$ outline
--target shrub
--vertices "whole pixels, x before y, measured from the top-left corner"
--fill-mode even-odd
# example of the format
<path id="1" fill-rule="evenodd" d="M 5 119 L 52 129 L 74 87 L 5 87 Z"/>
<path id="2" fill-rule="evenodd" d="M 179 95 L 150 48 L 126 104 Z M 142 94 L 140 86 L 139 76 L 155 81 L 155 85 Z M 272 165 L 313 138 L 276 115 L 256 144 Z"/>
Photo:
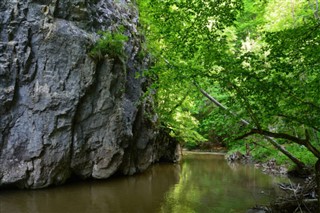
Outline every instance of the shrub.
<path id="1" fill-rule="evenodd" d="M 92 49 L 89 53 L 90 57 L 94 59 L 98 60 L 102 59 L 105 55 L 109 55 L 109 56 L 114 58 L 116 57 L 120 58 L 124 56 L 124 45 L 125 43 L 128 39 L 128 37 L 121 32 L 122 30 L 121 31 L 113 32 L 99 32 L 98 34 L 101 36 Z"/>

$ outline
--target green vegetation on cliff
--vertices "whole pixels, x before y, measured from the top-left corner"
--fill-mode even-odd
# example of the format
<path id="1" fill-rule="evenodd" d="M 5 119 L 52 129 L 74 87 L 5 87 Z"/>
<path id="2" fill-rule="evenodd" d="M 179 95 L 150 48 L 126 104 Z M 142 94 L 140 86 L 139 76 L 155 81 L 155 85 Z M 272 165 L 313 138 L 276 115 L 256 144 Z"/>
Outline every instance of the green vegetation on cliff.
<path id="1" fill-rule="evenodd" d="M 120 29 L 115 32 L 107 32 L 109 31 L 101 32 L 97 32 L 100 37 L 89 53 L 90 57 L 91 57 L 96 60 L 99 60 L 103 59 L 105 55 L 109 55 L 111 57 L 120 57 L 120 58 L 124 57 L 124 45 L 127 40 L 128 42 L 128 37 L 122 33 L 124 32 L 123 25 Z"/>

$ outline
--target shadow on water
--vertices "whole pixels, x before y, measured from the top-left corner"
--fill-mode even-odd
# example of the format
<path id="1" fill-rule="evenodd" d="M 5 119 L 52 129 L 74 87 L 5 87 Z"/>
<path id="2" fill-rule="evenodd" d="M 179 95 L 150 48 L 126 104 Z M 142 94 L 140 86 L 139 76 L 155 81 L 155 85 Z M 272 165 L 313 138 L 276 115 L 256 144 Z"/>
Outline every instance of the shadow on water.
<path id="1" fill-rule="evenodd" d="M 119 212 L 141 213 L 142 212 L 158 212 L 161 204 L 164 198 L 165 193 L 179 181 L 180 165 L 160 164 L 152 167 L 144 173 L 128 177 L 118 177 L 103 181 L 91 181 L 79 182 L 63 186 L 37 190 L 7 190 L 0 192 L 0 213 L 70 213 Z"/>
<path id="2" fill-rule="evenodd" d="M 129 177 L 120 177 L 114 178 L 104 181 L 94 181 L 80 182 L 58 187 L 40 190 L 23 191 L 21 190 L 4 190 L 0 192 L 0 212 L 12 213 L 55 213 L 59 212 L 68 213 L 91 213 L 95 212 L 144 213 L 163 212 L 167 213 L 212 212 L 245 212 L 245 210 L 257 204 L 261 204 L 269 202 L 276 193 L 274 185 L 279 179 L 265 175 L 252 167 L 248 166 L 233 166 L 226 163 L 223 156 L 215 155 L 205 155 L 189 154 L 184 156 L 183 161 L 179 164 L 159 164 L 152 167 L 144 173 Z"/>

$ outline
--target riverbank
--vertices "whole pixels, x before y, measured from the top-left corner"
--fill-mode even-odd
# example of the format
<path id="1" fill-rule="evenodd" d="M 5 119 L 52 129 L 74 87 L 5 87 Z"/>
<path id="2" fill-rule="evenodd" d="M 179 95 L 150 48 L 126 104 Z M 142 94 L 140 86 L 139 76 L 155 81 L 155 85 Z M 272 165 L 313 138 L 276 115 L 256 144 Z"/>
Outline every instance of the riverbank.
<path id="1" fill-rule="evenodd" d="M 275 159 L 272 159 L 265 162 L 255 162 L 251 156 L 245 155 L 240 152 L 236 152 L 231 154 L 227 154 L 227 152 L 208 151 L 196 150 L 188 151 L 190 150 L 183 150 L 183 155 L 193 154 L 204 155 L 220 155 L 225 156 L 225 158 L 228 163 L 247 164 L 253 165 L 253 166 L 269 176 L 293 178 L 289 183 L 285 183 L 281 182 L 277 183 L 278 189 L 284 193 L 280 196 L 277 196 L 274 201 L 269 204 L 265 205 L 257 205 L 254 207 L 247 210 L 247 212 L 253 213 L 256 212 L 277 212 L 281 213 L 298 212 L 316 212 L 317 206 L 317 199 L 315 191 L 316 185 L 314 175 L 310 174 L 307 176 L 301 177 L 301 173 L 295 172 L 290 171 L 285 165 L 278 165 Z"/>
<path id="2" fill-rule="evenodd" d="M 221 155 L 225 156 L 227 154 L 226 152 L 210 151 L 205 151 L 195 150 L 191 151 L 187 150 L 182 150 L 182 155 L 189 154 L 208 154 L 217 155 Z"/>
<path id="3" fill-rule="evenodd" d="M 280 189 L 286 192 L 286 196 L 278 197 L 274 202 L 269 205 L 269 207 L 272 211 L 270 212 L 285 212 L 283 213 L 292 212 L 302 212 L 300 213 L 309 212 L 317 212 L 317 204 L 318 200 L 315 192 L 316 186 L 315 176 L 311 176 L 305 180 L 302 184 L 279 184 Z"/>
<path id="4" fill-rule="evenodd" d="M 245 155 L 238 151 L 233 153 L 226 156 L 226 160 L 231 163 L 252 164 L 263 172 L 269 175 L 276 176 L 286 176 L 291 178 L 295 178 L 295 182 L 285 183 L 278 183 L 279 189 L 285 192 L 283 196 L 278 196 L 275 201 L 265 206 L 258 206 L 247 211 L 249 212 L 277 212 L 281 213 L 298 212 L 317 212 L 317 198 L 315 190 L 317 185 L 315 180 L 315 176 L 310 169 L 307 168 L 303 170 L 290 170 L 284 165 L 278 165 L 275 159 L 272 159 L 265 162 L 254 162 L 252 155 Z"/>

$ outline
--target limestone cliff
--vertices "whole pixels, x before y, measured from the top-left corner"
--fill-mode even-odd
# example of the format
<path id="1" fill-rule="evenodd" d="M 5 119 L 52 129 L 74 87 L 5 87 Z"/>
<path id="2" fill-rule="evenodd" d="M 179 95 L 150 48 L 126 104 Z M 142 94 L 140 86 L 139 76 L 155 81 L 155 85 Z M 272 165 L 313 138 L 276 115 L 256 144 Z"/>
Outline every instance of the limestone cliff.
<path id="1" fill-rule="evenodd" d="M 136 77 L 145 67 L 145 60 L 138 54 L 141 48 L 142 37 L 138 31 L 138 13 L 134 4 L 129 0 L 1 0 L 0 5 L 0 186 L 12 185 L 28 188 L 39 188 L 62 183 L 74 175 L 84 178 L 106 178 L 115 173 L 132 174 L 144 170 L 153 162 L 162 158 L 167 147 L 157 144 L 155 125 L 157 118 L 151 107 L 152 103 L 151 99 L 142 96 L 148 84 L 146 79 Z M 110 31 L 121 25 L 125 27 L 124 33 L 129 39 L 125 45 L 125 59 L 121 60 L 116 57 L 105 56 L 102 60 L 96 61 L 87 55 L 98 38 L 97 31 Z M 175 145 L 169 149 L 175 152 Z M 171 160 L 175 160 L 174 153 Z"/>

